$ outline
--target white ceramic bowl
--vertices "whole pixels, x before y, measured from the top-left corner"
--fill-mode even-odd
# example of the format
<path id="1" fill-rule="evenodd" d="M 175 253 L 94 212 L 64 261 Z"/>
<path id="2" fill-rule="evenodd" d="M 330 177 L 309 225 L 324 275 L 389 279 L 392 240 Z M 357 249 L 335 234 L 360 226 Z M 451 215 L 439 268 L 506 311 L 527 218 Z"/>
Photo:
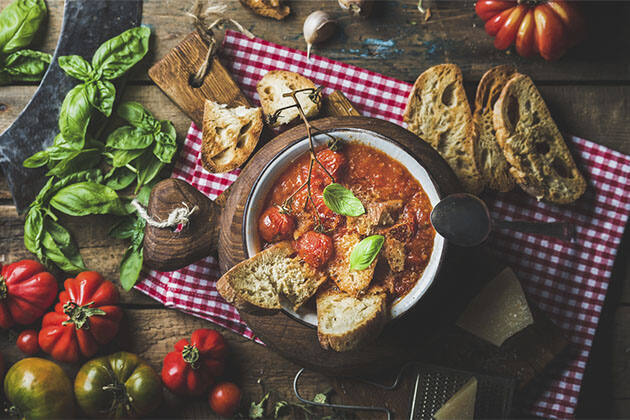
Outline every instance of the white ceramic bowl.
<path id="1" fill-rule="evenodd" d="M 263 170 L 255 183 L 246 203 L 244 211 L 244 233 L 247 252 L 250 258 L 261 250 L 257 226 L 259 216 L 264 209 L 265 198 L 278 177 L 297 159 L 308 152 L 308 139 L 304 138 L 290 145 L 275 157 Z M 428 196 L 433 207 L 440 199 L 438 188 L 429 174 L 418 162 L 397 143 L 375 132 L 362 129 L 340 129 L 329 133 L 343 141 L 351 141 L 370 146 L 383 152 L 395 160 L 401 163 L 420 184 Z M 435 279 L 445 250 L 445 239 L 436 233 L 434 240 L 432 253 L 428 264 L 421 277 L 407 294 L 393 303 L 391 310 L 391 319 L 397 318 L 409 310 L 419 301 L 429 288 Z M 310 308 L 302 308 L 296 313 L 286 301 L 283 308 L 287 313 L 304 322 L 313 326 L 317 326 L 317 319 L 315 311 Z M 326 144 L 328 137 L 318 134 L 314 139 L 315 146 Z"/>

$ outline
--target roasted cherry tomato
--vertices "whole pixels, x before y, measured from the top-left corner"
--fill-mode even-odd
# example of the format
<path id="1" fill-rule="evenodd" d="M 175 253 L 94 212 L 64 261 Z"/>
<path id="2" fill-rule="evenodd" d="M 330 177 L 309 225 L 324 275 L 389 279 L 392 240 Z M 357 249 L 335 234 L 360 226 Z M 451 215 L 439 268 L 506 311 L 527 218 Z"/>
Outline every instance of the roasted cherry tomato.
<path id="1" fill-rule="evenodd" d="M 346 164 L 346 159 L 344 155 L 326 148 L 316 153 L 317 159 L 336 180 L 338 180 L 341 173 Z M 323 178 L 329 178 L 323 168 L 315 162 L 314 166 L 315 176 Z"/>
<path id="2" fill-rule="evenodd" d="M 297 240 L 297 247 L 298 255 L 312 267 L 317 268 L 329 261 L 333 253 L 333 246 L 332 239 L 327 235 L 313 231 L 308 231 Z"/>
<path id="3" fill-rule="evenodd" d="M 3 266 L 0 277 L 0 327 L 8 328 L 15 324 L 29 325 L 42 316 L 55 299 L 58 289 L 56 280 L 51 274 L 45 271 L 45 267 L 36 261 L 30 260 L 24 260 L 9 265 Z"/>
<path id="4" fill-rule="evenodd" d="M 160 378 L 151 366 L 134 354 L 126 352 L 118 352 L 110 355 L 93 359 L 84 364 L 77 374 L 74 384 L 74 390 L 77 403 L 86 414 L 92 417 L 115 418 L 131 418 L 149 415 L 158 408 L 162 400 L 162 388 Z"/>
<path id="5" fill-rule="evenodd" d="M 276 206 L 271 206 L 262 214 L 259 220 L 259 233 L 264 240 L 269 243 L 290 238 L 295 228 L 295 218 L 289 214 L 281 213 L 280 209 Z"/>
<path id="6" fill-rule="evenodd" d="M 241 392 L 238 386 L 229 382 L 222 382 L 213 387 L 209 396 L 209 403 L 212 410 L 217 414 L 223 417 L 232 417 L 239 408 L 241 399 Z"/>
<path id="7" fill-rule="evenodd" d="M 186 396 L 197 396 L 203 394 L 223 372 L 225 358 L 227 354 L 227 346 L 221 334 L 214 330 L 208 329 L 200 329 L 193 332 L 190 341 L 183 339 L 175 344 L 175 351 L 168 353 L 163 361 L 162 380 L 165 386 L 175 394 Z"/>
<path id="8" fill-rule="evenodd" d="M 38 342 L 38 335 L 37 331 L 33 330 L 23 330 L 19 335 L 16 342 L 17 347 L 24 353 L 28 355 L 33 355 L 39 352 L 40 348 Z"/>
<path id="9" fill-rule="evenodd" d="M 313 200 L 315 204 L 315 207 L 323 226 L 326 231 L 331 231 L 337 228 L 341 224 L 343 220 L 343 216 L 335 213 L 329 208 L 326 205 L 323 199 L 323 188 L 319 189 L 313 187 L 312 192 Z"/>
<path id="10" fill-rule="evenodd" d="M 481 0 L 476 3 L 476 14 L 486 22 L 485 27 L 487 33 L 495 38 L 495 47 L 502 50 L 514 45 L 519 55 L 526 57 L 538 52 L 545 60 L 553 60 L 559 58 L 569 48 L 583 40 L 586 34 L 586 26 L 585 21 L 575 4 L 562 0 Z"/>
<path id="11" fill-rule="evenodd" d="M 40 358 L 33 357 L 23 359 L 14 364 L 7 373 L 4 382 L 4 389 L 5 395 L 11 406 L 10 411 L 18 412 L 21 419 L 63 419 L 72 418 L 74 413 L 74 399 L 71 381 L 63 370 L 54 362 Z"/>
<path id="12" fill-rule="evenodd" d="M 113 283 L 104 279 L 98 272 L 81 272 L 74 278 L 67 279 L 64 284 L 65 290 L 59 294 L 59 302 L 55 306 L 55 310 L 45 315 L 42 321 L 42 328 L 39 333 L 39 344 L 42 350 L 57 360 L 68 362 L 77 362 L 82 356 L 87 358 L 95 354 L 99 346 L 106 344 L 112 340 L 118 332 L 119 324 L 123 314 L 122 309 L 118 306 L 119 294 Z"/>

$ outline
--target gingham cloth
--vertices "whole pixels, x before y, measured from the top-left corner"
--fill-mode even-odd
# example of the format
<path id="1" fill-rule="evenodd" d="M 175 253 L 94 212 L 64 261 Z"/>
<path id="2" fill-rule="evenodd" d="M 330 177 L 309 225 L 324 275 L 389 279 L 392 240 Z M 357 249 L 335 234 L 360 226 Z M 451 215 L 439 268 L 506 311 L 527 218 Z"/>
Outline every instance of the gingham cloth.
<path id="1" fill-rule="evenodd" d="M 614 260 L 630 211 L 630 157 L 578 137 L 568 137 L 571 148 L 589 183 L 586 195 L 571 206 L 558 206 L 537 202 L 519 190 L 506 194 L 484 196 L 494 218 L 501 219 L 515 219 L 544 221 L 567 220 L 577 225 L 578 240 L 575 245 L 541 237 L 506 231 L 494 233 L 489 244 L 494 252 L 515 270 L 529 297 L 569 336 L 576 352 L 555 364 L 556 368 L 546 372 L 534 396 L 522 397 L 518 404 L 532 414 L 544 417 L 573 417 L 582 379 L 608 286 Z M 255 85 L 268 70 L 279 69 L 297 72 L 326 87 L 325 94 L 335 89 L 342 91 L 363 115 L 380 118 L 401 124 L 401 116 L 412 85 L 373 72 L 317 56 L 308 61 L 304 52 L 287 48 L 259 39 L 249 39 L 237 32 L 227 31 L 221 54 L 232 75 L 252 103 L 259 103 Z M 236 310 L 221 299 L 214 286 L 219 273 L 217 262 L 212 256 L 178 271 L 169 273 L 147 272 L 136 288 L 166 305 L 209 320 L 253 340 L 254 334 L 241 320 Z M 228 187 L 238 176 L 239 170 L 224 174 L 212 174 L 205 171 L 200 162 L 201 132 L 192 124 L 173 174 L 177 178 L 185 180 L 213 199 Z"/>

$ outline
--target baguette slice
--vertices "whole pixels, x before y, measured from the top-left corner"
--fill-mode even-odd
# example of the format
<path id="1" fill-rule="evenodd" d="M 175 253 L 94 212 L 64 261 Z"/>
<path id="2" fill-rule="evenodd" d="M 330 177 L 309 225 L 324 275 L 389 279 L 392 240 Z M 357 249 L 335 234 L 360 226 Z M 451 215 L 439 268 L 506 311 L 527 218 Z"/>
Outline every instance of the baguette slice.
<path id="1" fill-rule="evenodd" d="M 275 70 L 267 72 L 263 78 L 257 83 L 257 90 L 264 113 L 269 119 L 278 109 L 295 104 L 291 97 L 284 97 L 281 95 L 295 90 L 306 89 L 316 89 L 315 84 L 307 78 L 297 73 L 286 71 Z M 321 106 L 321 101 L 313 102 L 309 97 L 309 92 L 302 92 L 297 94 L 297 98 L 307 118 L 317 115 Z M 298 109 L 294 108 L 290 108 L 282 111 L 278 118 L 270 125 L 277 126 L 287 124 L 299 117 Z"/>
<path id="2" fill-rule="evenodd" d="M 249 108 L 242 106 L 231 108 L 206 99 L 204 110 L 201 160 L 205 169 L 211 172 L 226 172 L 235 169 L 244 163 L 254 150 L 258 141 L 263 128 L 262 110 L 258 108 Z"/>
<path id="3" fill-rule="evenodd" d="M 469 104 L 463 85 L 463 79 L 460 68 L 453 64 L 442 64 L 430 68 L 420 75 L 412 88 L 403 117 L 408 129 L 430 144 L 447 162 L 453 170 L 466 190 L 471 193 L 477 194 L 483 190 L 483 181 L 477 168 L 474 156 L 474 144 L 477 140 Z"/>
<path id="4" fill-rule="evenodd" d="M 235 303 L 243 308 L 245 303 L 256 307 L 270 310 L 281 309 L 281 295 L 289 300 L 296 310 L 314 295 L 319 287 L 325 280 L 325 276 L 313 269 L 306 263 L 291 256 L 296 253 L 288 240 L 273 245 L 250 258 L 236 265 L 222 276 L 217 285 L 217 289 L 223 298 L 230 303 Z"/>
<path id="5" fill-rule="evenodd" d="M 330 349 L 339 352 L 354 350 L 374 339 L 379 335 L 387 321 L 389 316 L 387 305 L 387 295 L 381 288 L 373 288 L 361 297 L 353 297 L 343 292 L 332 289 L 319 293 L 317 297 L 318 336 L 321 346 L 325 349 Z"/>
<path id="6" fill-rule="evenodd" d="M 552 118 L 544 101 L 531 79 L 524 75 L 517 73 L 512 77 L 503 90 L 499 99 L 495 105 L 493 119 L 498 141 L 508 162 L 512 166 L 510 172 L 518 184 L 524 191 L 540 200 L 545 200 L 556 203 L 565 204 L 573 202 L 583 194 L 586 188 L 586 181 L 580 173 L 560 132 Z"/>
<path id="7" fill-rule="evenodd" d="M 483 76 L 477 88 L 473 120 L 478 137 L 475 147 L 475 157 L 477 165 L 485 184 L 491 189 L 496 191 L 505 192 L 512 190 L 515 184 L 514 178 L 509 174 L 510 167 L 496 138 L 496 133 L 493 122 L 493 108 L 507 82 L 516 71 L 515 67 L 508 65 L 501 65 L 488 70 Z"/>

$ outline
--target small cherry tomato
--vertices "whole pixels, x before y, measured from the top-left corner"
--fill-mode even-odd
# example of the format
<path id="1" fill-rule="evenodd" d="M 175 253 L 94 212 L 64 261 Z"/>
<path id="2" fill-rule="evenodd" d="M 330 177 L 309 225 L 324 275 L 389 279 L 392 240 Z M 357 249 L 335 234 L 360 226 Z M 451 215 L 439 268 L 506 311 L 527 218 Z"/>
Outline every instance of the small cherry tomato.
<path id="1" fill-rule="evenodd" d="M 39 352 L 40 348 L 38 342 L 38 332 L 34 330 L 24 330 L 18 336 L 16 344 L 19 349 L 24 353 L 28 355 L 33 355 Z"/>
<path id="2" fill-rule="evenodd" d="M 325 264 L 331 257 L 333 253 L 333 246 L 331 238 L 324 234 L 313 231 L 309 231 L 300 237 L 297 243 L 298 255 L 312 267 L 317 268 Z"/>
<path id="3" fill-rule="evenodd" d="M 320 151 L 316 154 L 317 159 L 336 180 L 338 180 L 340 174 L 346 163 L 346 159 L 344 155 L 338 152 L 335 152 L 329 149 L 325 149 Z M 321 166 L 315 163 L 314 168 L 317 174 L 325 178 L 329 178 L 326 173 Z"/>
<path id="4" fill-rule="evenodd" d="M 238 386 L 229 382 L 223 382 L 216 385 L 211 391 L 209 397 L 209 403 L 212 410 L 217 414 L 223 417 L 232 417 L 240 406 L 241 392 Z"/>
<path id="5" fill-rule="evenodd" d="M 289 238 L 295 228 L 295 221 L 293 216 L 281 213 L 277 206 L 271 206 L 261 214 L 259 221 L 259 232 L 261 236 L 265 241 L 270 243 Z"/>

